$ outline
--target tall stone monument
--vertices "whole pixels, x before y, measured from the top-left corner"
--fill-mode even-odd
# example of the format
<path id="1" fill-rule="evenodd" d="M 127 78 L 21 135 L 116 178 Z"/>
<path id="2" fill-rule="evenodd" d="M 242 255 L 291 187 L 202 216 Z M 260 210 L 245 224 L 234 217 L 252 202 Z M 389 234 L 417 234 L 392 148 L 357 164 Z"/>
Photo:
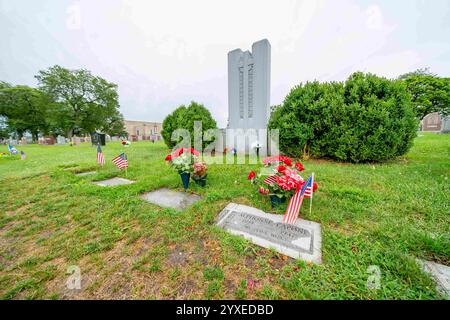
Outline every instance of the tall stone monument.
<path id="1" fill-rule="evenodd" d="M 251 52 L 238 49 L 232 50 L 228 54 L 228 128 L 233 130 L 227 130 L 226 143 L 229 149 L 234 148 L 241 153 L 249 153 L 256 144 L 259 144 L 263 150 L 267 148 L 267 132 L 264 133 L 270 116 L 270 83 L 271 61 L 271 46 L 267 38 L 253 43 Z M 245 144 L 241 138 L 245 137 Z"/>

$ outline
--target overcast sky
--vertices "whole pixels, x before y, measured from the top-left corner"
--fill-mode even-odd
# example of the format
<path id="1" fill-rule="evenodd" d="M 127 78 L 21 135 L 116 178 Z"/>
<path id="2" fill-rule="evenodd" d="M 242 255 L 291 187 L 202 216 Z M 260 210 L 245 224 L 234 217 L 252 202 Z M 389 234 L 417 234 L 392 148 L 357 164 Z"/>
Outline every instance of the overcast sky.
<path id="1" fill-rule="evenodd" d="M 0 0 L 0 80 L 16 84 L 37 85 L 34 76 L 38 71 L 56 64 L 69 68 L 86 68 L 112 82 L 118 84 L 121 110 L 126 119 L 160 121 L 180 104 L 187 104 L 192 100 L 200 102 L 210 109 L 220 127 L 225 127 L 227 116 L 227 52 L 236 48 L 250 50 L 253 42 L 267 37 L 272 47 L 271 104 L 279 104 L 294 85 L 316 79 L 321 81 L 344 80 L 354 71 L 360 70 L 388 77 L 395 77 L 406 72 L 425 67 L 442 76 L 450 76 L 450 0 L 362 1 L 268 1 L 196 0 L 168 1 L 107 0 L 101 1 L 62 1 Z"/>

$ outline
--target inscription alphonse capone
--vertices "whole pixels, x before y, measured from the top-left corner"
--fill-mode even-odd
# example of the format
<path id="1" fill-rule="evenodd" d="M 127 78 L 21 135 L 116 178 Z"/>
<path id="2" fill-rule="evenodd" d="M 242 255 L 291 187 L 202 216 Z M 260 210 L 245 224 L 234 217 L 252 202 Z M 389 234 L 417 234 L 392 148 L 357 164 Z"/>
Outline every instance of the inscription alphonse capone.
<path id="1" fill-rule="evenodd" d="M 309 230 L 293 225 L 276 222 L 270 219 L 243 212 L 232 211 L 224 220 L 221 224 L 223 228 L 244 232 L 264 239 L 273 243 L 287 247 L 292 249 L 311 254 L 313 253 L 313 235 Z"/>

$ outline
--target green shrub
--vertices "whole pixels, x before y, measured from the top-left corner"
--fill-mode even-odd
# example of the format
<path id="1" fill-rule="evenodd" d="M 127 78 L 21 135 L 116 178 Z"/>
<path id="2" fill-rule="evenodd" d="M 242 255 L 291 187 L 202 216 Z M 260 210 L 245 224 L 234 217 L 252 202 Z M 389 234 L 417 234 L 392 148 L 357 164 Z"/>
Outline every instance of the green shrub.
<path id="1" fill-rule="evenodd" d="M 358 72 L 351 75 L 345 83 L 338 82 L 322 83 L 315 81 L 294 87 L 285 99 L 282 105 L 276 108 L 272 114 L 269 123 L 269 129 L 279 129 L 280 134 L 279 138 L 280 150 L 289 156 L 300 157 L 307 155 L 318 158 L 322 157 L 354 162 L 377 161 L 387 160 L 406 153 L 411 146 L 418 127 L 418 122 L 411 103 L 411 98 L 403 83 L 397 80 L 390 80 L 373 75 Z"/>
<path id="2" fill-rule="evenodd" d="M 202 121 L 202 137 L 206 130 L 218 128 L 216 122 L 212 117 L 210 112 L 204 106 L 193 101 L 188 107 L 183 105 L 179 107 L 165 118 L 163 122 L 163 128 L 161 133 L 166 144 L 169 148 L 173 148 L 181 139 L 181 138 L 177 141 L 172 141 L 172 133 L 177 129 L 185 129 L 189 131 L 191 138 L 191 146 L 194 147 L 194 121 Z M 211 141 L 204 140 L 203 143 L 203 147 Z"/>

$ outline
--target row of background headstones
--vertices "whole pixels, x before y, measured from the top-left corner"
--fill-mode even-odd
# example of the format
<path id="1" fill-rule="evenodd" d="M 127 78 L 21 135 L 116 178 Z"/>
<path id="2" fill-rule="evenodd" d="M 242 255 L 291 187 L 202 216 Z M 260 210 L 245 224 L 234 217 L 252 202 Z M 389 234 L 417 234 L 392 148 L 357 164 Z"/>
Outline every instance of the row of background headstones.
<path id="1" fill-rule="evenodd" d="M 4 140 L 4 144 L 9 144 L 14 146 L 17 145 L 29 144 L 33 143 L 31 137 L 25 137 L 21 139 L 23 140 L 12 139 L 8 139 Z M 63 136 L 58 136 L 56 139 L 56 144 L 59 145 L 64 145 L 68 143 L 70 143 L 70 139 Z M 73 140 L 74 144 L 78 144 L 82 142 L 91 142 L 91 141 L 90 137 L 74 137 Z M 109 137 L 107 134 L 105 138 L 106 142 L 117 141 L 121 140 L 120 139 L 119 137 Z M 41 143 L 39 144 L 45 144 L 43 138 L 40 138 L 39 142 Z"/>

